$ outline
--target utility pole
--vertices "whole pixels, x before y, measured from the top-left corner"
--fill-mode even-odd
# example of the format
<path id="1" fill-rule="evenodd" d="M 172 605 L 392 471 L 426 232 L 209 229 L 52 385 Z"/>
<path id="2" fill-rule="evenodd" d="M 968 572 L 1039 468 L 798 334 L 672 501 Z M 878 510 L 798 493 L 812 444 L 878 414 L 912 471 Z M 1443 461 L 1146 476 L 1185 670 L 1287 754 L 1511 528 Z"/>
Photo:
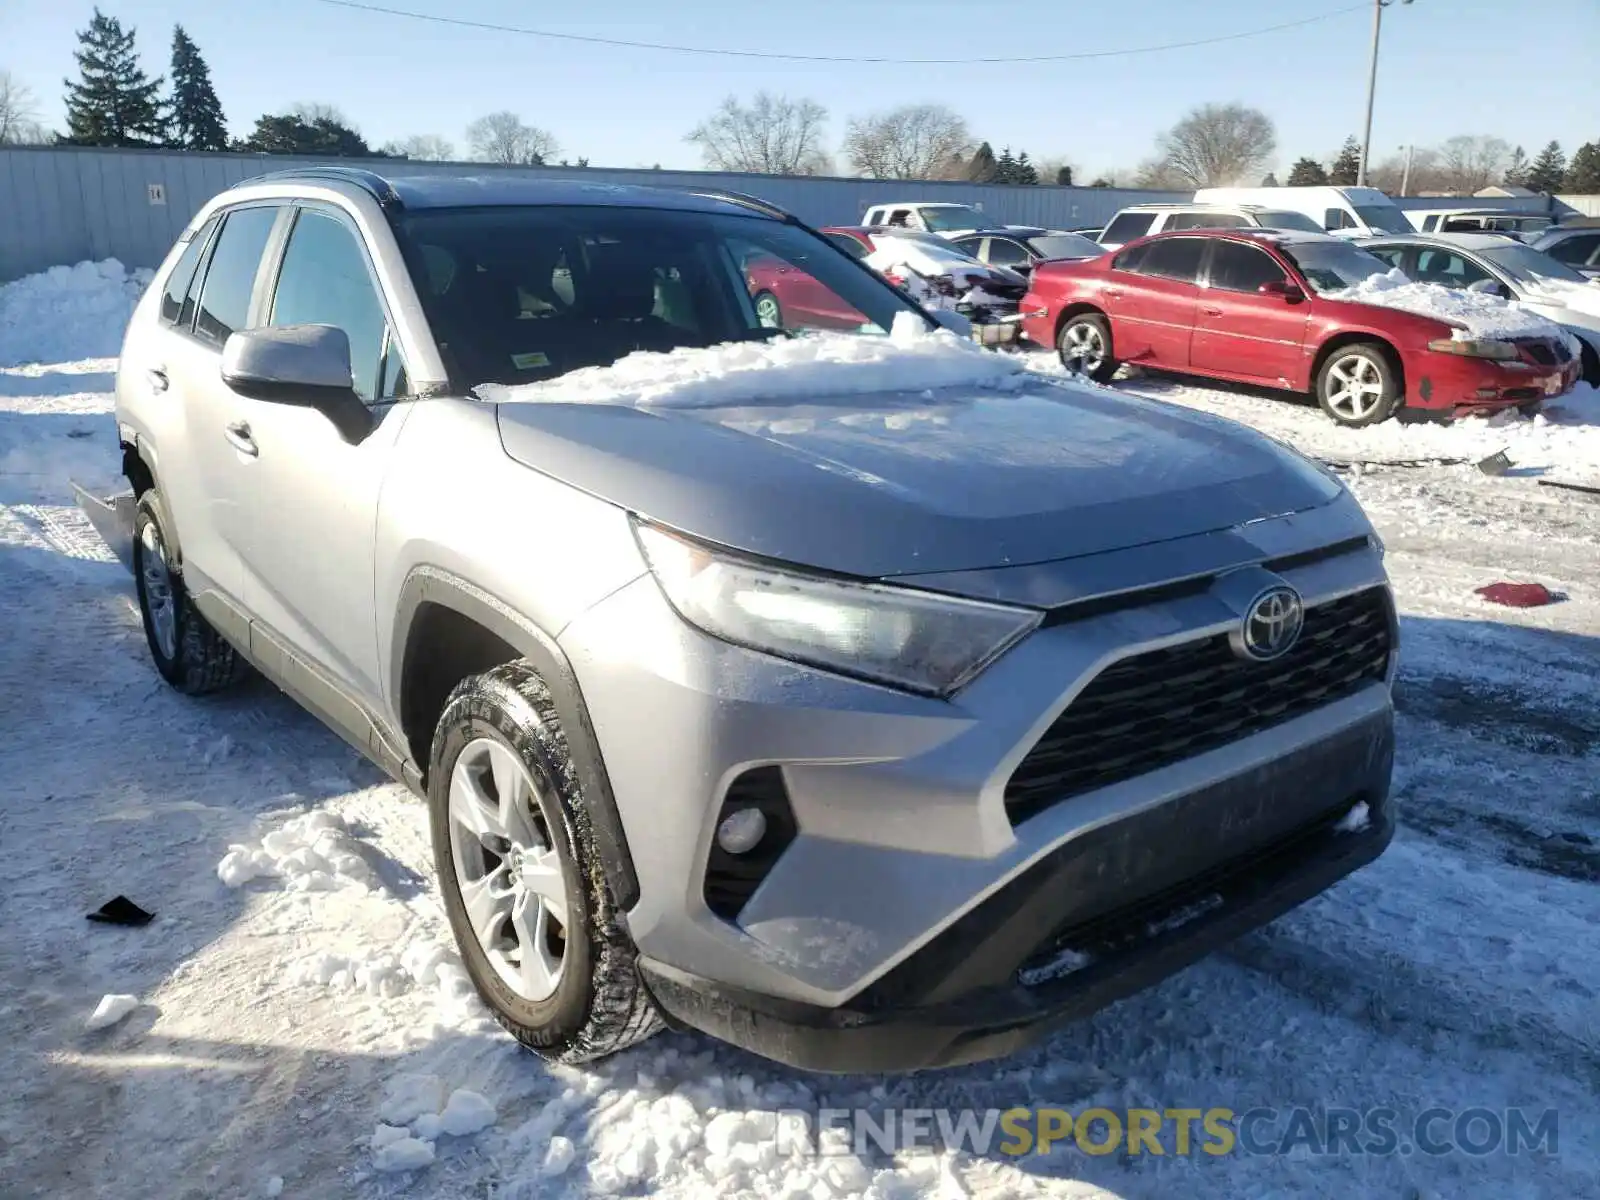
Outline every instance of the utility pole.
<path id="1" fill-rule="evenodd" d="M 1358 171 L 1357 186 L 1365 186 L 1367 182 L 1368 155 L 1371 137 L 1383 9 L 1396 0 L 1374 0 L 1374 15 L 1365 120 Z M 1410 4 L 1413 0 L 1399 0 L 1404 4 Z"/>
<path id="2" fill-rule="evenodd" d="M 1400 195 L 1403 199 L 1408 195 L 1409 183 L 1415 146 L 1412 144 L 1405 147 L 1406 151 L 1400 191 Z"/>

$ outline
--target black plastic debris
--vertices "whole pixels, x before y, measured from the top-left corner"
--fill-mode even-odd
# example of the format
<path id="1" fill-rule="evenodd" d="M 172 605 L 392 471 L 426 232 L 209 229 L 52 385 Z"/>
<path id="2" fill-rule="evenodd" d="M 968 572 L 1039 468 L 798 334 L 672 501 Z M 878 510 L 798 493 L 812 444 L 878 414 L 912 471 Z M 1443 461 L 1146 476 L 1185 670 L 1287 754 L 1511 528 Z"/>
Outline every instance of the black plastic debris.
<path id="1" fill-rule="evenodd" d="M 95 922 L 134 927 L 144 926 L 153 919 L 154 914 L 145 910 L 124 896 L 118 895 L 97 910 L 86 915 L 88 919 Z"/>
<path id="2" fill-rule="evenodd" d="M 1478 469 L 1484 474 L 1494 476 L 1500 476 L 1505 474 L 1512 468 L 1513 464 L 1507 454 L 1507 450 L 1503 449 L 1483 459 L 1476 464 Z"/>
<path id="3" fill-rule="evenodd" d="M 1600 486 L 1544 479 L 1536 481 L 1542 486 L 1558 488 L 1594 495 L 1600 495 Z"/>

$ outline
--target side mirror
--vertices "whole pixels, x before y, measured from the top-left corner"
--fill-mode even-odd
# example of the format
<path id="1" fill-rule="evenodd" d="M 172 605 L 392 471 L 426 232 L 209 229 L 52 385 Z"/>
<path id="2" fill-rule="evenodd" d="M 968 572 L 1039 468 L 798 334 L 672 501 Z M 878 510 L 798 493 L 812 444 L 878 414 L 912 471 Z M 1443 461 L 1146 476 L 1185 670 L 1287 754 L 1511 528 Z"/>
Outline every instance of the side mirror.
<path id="1" fill-rule="evenodd" d="M 349 342 L 344 330 L 328 325 L 299 325 L 251 329 L 231 334 L 224 347 L 221 370 L 223 382 L 240 395 L 267 402 L 315 409 L 327 417 L 347 443 L 357 444 L 372 431 L 372 415 L 354 391 Z"/>
<path id="2" fill-rule="evenodd" d="M 1267 296 L 1274 296 L 1282 298 L 1286 303 L 1292 304 L 1301 302 L 1306 298 L 1303 290 L 1296 284 L 1287 280 L 1274 280 L 1262 284 L 1258 289 L 1259 294 Z"/>
<path id="3" fill-rule="evenodd" d="M 1504 299 L 1511 299 L 1510 290 L 1500 281 L 1491 278 L 1487 278 L 1476 281 L 1467 287 L 1467 291 L 1476 293 L 1491 295 Z"/>

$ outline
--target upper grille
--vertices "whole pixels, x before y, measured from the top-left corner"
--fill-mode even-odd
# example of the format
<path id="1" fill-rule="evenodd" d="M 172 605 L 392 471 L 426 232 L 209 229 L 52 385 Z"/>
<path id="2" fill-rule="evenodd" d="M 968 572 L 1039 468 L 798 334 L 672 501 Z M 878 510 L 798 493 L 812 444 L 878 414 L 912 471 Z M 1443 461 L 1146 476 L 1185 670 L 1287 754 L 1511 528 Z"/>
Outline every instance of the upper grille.
<path id="1" fill-rule="evenodd" d="M 1007 813 L 1017 823 L 1065 799 L 1149 772 L 1245 737 L 1346 696 L 1386 675 L 1391 646 L 1387 590 L 1380 587 L 1307 608 L 1300 638 L 1289 652 L 1272 662 L 1248 662 L 1235 656 L 1225 633 L 1114 662 L 1086 686 L 1055 721 L 1014 771 L 1006 788 Z"/>

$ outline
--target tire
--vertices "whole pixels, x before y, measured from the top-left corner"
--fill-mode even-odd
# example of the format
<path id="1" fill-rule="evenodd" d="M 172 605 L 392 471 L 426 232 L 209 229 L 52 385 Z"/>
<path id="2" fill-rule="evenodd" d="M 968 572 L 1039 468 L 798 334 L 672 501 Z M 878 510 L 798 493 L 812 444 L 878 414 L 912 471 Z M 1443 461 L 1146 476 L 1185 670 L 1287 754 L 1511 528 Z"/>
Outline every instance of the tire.
<path id="1" fill-rule="evenodd" d="M 136 589 L 147 643 L 159 675 L 184 695 L 196 696 L 221 690 L 238 682 L 248 671 L 247 663 L 195 608 L 185 588 L 180 570 L 171 568 L 165 509 L 158 493 L 152 488 L 139 498 L 135 516 L 133 558 Z"/>
<path id="2" fill-rule="evenodd" d="M 784 322 L 782 308 L 776 296 L 770 291 L 764 290 L 755 294 L 752 300 L 759 324 L 765 328 L 784 329 Z M 762 314 L 765 307 L 770 314 L 770 318 Z"/>
<path id="3" fill-rule="evenodd" d="M 1341 346 L 1329 354 L 1318 371 L 1315 386 L 1317 400 L 1324 412 L 1337 423 L 1353 429 L 1380 423 L 1393 415 L 1402 397 L 1399 373 L 1387 348 L 1375 342 L 1361 342 Z"/>
<path id="4" fill-rule="evenodd" d="M 1101 384 L 1109 382 L 1116 372 L 1119 365 L 1113 356 L 1112 334 L 1107 319 L 1098 313 L 1086 312 L 1071 317 L 1064 321 L 1057 334 L 1057 348 L 1061 363 L 1071 373 Z"/>
<path id="5" fill-rule="evenodd" d="M 1600 388 L 1600 351 L 1586 340 L 1580 339 L 1581 347 L 1580 353 L 1581 373 L 1581 379 L 1593 387 Z"/>
<path id="6" fill-rule="evenodd" d="M 447 700 L 432 745 L 428 790 L 433 848 L 445 908 L 467 973 L 496 1020 L 525 1047 L 551 1062 L 578 1063 L 612 1055 L 655 1034 L 664 1024 L 636 971 L 636 949 L 621 924 L 595 848 L 593 830 L 549 689 L 529 664 L 518 660 L 461 682 Z M 499 806 L 501 770 L 521 767 L 520 786 L 532 788 L 525 801 L 514 801 L 515 819 L 499 818 L 508 837 L 469 827 L 458 817 L 474 797 Z M 511 881 L 513 866 L 543 880 L 477 911 L 497 914 L 484 922 L 489 946 L 475 929 L 464 893 L 493 894 L 492 880 Z M 520 932 L 531 920 L 544 965 L 529 972 L 530 953 Z M 511 915 L 520 902 L 537 911 L 518 925 Z M 459 766 L 463 777 L 478 783 L 465 789 L 456 777 Z M 559 970 L 548 968 L 559 942 Z M 559 891 L 559 907 L 541 900 Z M 559 888 L 549 874 L 551 866 L 559 866 Z"/>

